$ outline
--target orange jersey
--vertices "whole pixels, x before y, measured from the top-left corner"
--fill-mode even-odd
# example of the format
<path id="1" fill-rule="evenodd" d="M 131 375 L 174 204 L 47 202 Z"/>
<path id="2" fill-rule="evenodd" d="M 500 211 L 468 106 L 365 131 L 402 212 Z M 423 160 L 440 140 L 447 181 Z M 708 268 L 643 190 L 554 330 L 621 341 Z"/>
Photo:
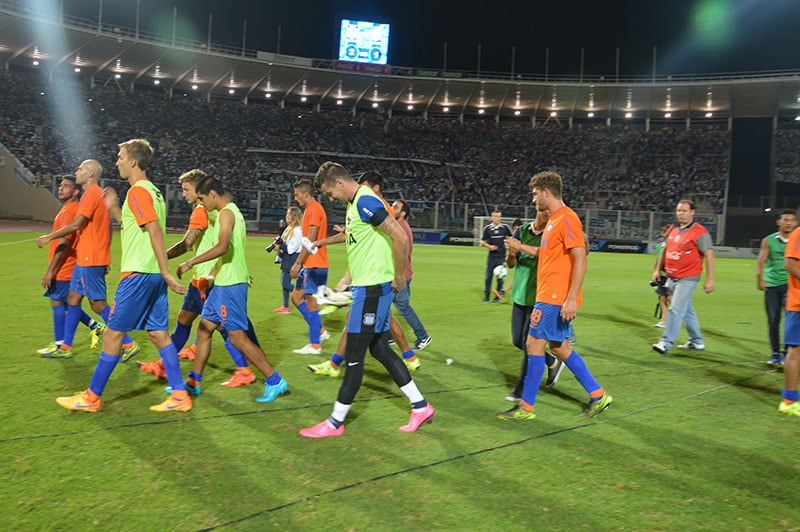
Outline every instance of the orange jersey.
<path id="1" fill-rule="evenodd" d="M 111 218 L 103 197 L 103 189 L 95 184 L 84 191 L 80 201 L 78 213 L 86 218 L 88 222 L 84 228 L 80 231 L 77 244 L 77 264 L 81 266 L 108 266 L 110 262 L 111 226 Z"/>
<path id="2" fill-rule="evenodd" d="M 303 215 L 302 226 L 303 236 L 309 237 L 309 228 L 316 225 L 319 229 L 315 240 L 321 240 L 327 237 L 327 216 L 323 206 L 317 201 L 313 199 L 306 205 Z M 303 267 L 308 268 L 328 268 L 329 264 L 327 252 L 327 246 L 322 246 L 315 255 L 308 254 L 305 259 Z"/>
<path id="3" fill-rule="evenodd" d="M 538 258 L 536 302 L 562 306 L 566 299 L 572 279 L 574 260 L 570 253 L 571 248 L 586 248 L 580 219 L 574 211 L 568 207 L 564 206 L 553 212 L 543 233 Z M 578 305 L 582 305 L 582 289 L 578 294 L 577 301 Z"/>
<path id="4" fill-rule="evenodd" d="M 800 279 L 790 274 L 788 275 L 788 286 L 786 304 L 786 310 L 796 312 L 800 311 Z M 800 226 L 790 234 L 783 257 L 800 261 Z"/>
<path id="5" fill-rule="evenodd" d="M 207 209 L 202 204 L 198 204 L 193 210 L 190 216 L 188 230 L 195 230 L 205 231 L 209 225 L 209 218 Z"/>
<path id="6" fill-rule="evenodd" d="M 65 237 L 69 242 L 60 262 L 55 269 L 55 279 L 59 281 L 70 281 L 76 260 L 76 243 L 78 239 L 78 233 L 74 233 Z M 72 222 L 79 209 L 79 204 L 76 200 L 64 204 L 54 219 L 53 228 L 54 232 Z M 52 260 L 59 243 L 60 239 L 54 239 L 50 243 L 48 263 Z"/>

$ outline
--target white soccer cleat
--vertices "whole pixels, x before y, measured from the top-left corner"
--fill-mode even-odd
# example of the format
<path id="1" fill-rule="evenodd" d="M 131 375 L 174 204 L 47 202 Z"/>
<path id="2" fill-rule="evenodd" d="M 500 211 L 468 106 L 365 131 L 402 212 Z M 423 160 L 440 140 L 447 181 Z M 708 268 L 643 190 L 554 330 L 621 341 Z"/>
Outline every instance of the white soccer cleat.
<path id="1" fill-rule="evenodd" d="M 293 350 L 294 353 L 302 355 L 319 355 L 323 353 L 321 347 L 316 348 L 311 345 L 312 344 L 308 344 L 301 348 Z"/>

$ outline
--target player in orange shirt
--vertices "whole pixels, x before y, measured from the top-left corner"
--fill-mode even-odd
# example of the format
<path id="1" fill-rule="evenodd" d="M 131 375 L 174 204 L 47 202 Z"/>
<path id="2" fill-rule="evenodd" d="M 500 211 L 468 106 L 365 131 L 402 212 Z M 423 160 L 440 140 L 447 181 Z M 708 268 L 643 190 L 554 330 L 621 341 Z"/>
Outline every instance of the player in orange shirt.
<path id="1" fill-rule="evenodd" d="M 576 316 L 578 307 L 582 302 L 582 286 L 587 266 L 585 242 L 581 223 L 576 213 L 564 204 L 562 197 L 562 177 L 554 172 L 542 172 L 533 176 L 529 184 L 533 192 L 533 198 L 537 211 L 548 211 L 550 216 L 541 240 L 537 273 L 537 293 L 526 346 L 528 357 L 528 366 L 523 387 L 522 397 L 518 405 L 508 411 L 498 414 L 499 418 L 506 420 L 533 420 L 536 416 L 533 411 L 540 384 L 545 368 L 545 347 L 548 343 L 551 353 L 564 362 L 590 396 L 589 407 L 582 415 L 592 418 L 610 406 L 613 399 L 593 377 L 582 358 L 569 344 L 570 323 Z"/>
<path id="2" fill-rule="evenodd" d="M 75 262 L 77 237 L 73 234 L 62 238 L 51 240 L 49 248 L 49 263 L 42 280 L 42 287 L 46 289 L 44 296 L 50 299 L 53 318 L 54 332 L 54 341 L 44 348 L 37 351 L 43 358 L 54 358 L 61 354 L 59 350 L 64 341 L 64 327 L 66 318 L 67 300 L 70 280 L 74 269 Z M 64 203 L 53 221 L 53 231 L 57 230 L 68 224 L 74 219 L 79 207 L 78 199 L 80 190 L 73 176 L 65 176 L 60 183 L 58 190 L 58 198 Z M 88 326 L 93 328 L 97 323 L 81 309 L 80 321 Z"/>
<path id="3" fill-rule="evenodd" d="M 321 342 L 331 336 L 323 327 L 315 295 L 327 285 L 329 263 L 326 247 L 319 248 L 315 254 L 310 254 L 304 246 L 290 272 L 291 278 L 297 280 L 292 296 L 292 302 L 298 309 L 308 324 L 309 334 L 309 344 L 293 351 L 298 354 L 321 354 Z M 294 184 L 294 193 L 297 203 L 304 209 L 302 223 L 303 236 L 311 242 L 325 239 L 327 235 L 327 215 L 323 207 L 312 195 L 313 188 L 309 179 L 301 179 Z"/>
<path id="4" fill-rule="evenodd" d="M 103 197 L 104 193 L 98 182 L 102 174 L 102 167 L 95 159 L 82 161 L 75 173 L 76 182 L 84 188 L 77 213 L 70 223 L 59 229 L 37 238 L 36 243 L 40 248 L 52 240 L 77 233 L 76 261 L 69 288 L 65 326 L 64 343 L 52 358 L 70 358 L 75 334 L 82 312 L 80 305 L 84 296 L 89 299 L 92 310 L 100 316 L 104 322 L 108 320 L 110 309 L 107 302 L 105 277 L 110 264 L 111 218 Z M 126 334 L 124 340 L 123 361 L 127 361 L 140 351 L 139 346 Z M 105 325 L 101 323 L 93 329 L 91 345 L 94 349 L 102 335 Z"/>
<path id="5" fill-rule="evenodd" d="M 784 321 L 784 343 L 788 348 L 784 364 L 784 387 L 781 393 L 782 399 L 778 408 L 779 412 L 800 417 L 800 396 L 798 392 L 798 381 L 800 377 L 800 262 L 800 226 L 791 233 L 786 245 L 784 267 L 788 274 L 788 285 L 785 316 Z"/>

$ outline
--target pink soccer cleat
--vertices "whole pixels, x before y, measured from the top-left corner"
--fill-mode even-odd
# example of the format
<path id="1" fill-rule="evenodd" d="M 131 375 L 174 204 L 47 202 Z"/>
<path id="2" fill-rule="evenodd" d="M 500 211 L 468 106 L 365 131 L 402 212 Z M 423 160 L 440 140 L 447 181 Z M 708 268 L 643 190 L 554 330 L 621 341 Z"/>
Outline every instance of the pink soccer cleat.
<path id="1" fill-rule="evenodd" d="M 408 424 L 399 427 L 399 430 L 405 432 L 414 432 L 418 430 L 421 425 L 432 420 L 435 410 L 431 404 L 428 404 L 423 410 L 416 412 L 412 410 Z"/>
<path id="2" fill-rule="evenodd" d="M 300 435 L 309 438 L 323 438 L 343 435 L 344 431 L 344 423 L 339 428 L 335 428 L 327 419 L 322 422 L 314 426 L 299 431 Z"/>

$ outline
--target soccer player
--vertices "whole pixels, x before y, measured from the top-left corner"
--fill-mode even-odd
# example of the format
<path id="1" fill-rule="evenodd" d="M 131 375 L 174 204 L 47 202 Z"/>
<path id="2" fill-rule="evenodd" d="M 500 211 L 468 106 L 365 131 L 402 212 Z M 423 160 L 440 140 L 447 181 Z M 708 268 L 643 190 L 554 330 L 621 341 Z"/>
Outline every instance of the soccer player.
<path id="1" fill-rule="evenodd" d="M 78 233 L 75 268 L 71 277 L 67 301 L 68 306 L 64 329 L 64 342 L 58 350 L 52 354 L 52 358 L 70 358 L 76 330 L 83 313 L 80 305 L 84 296 L 88 298 L 93 311 L 99 315 L 105 323 L 109 320 L 110 309 L 107 302 L 105 278 L 110 262 L 111 225 L 110 214 L 103 197 L 103 190 L 97 183 L 102 174 L 102 166 L 95 160 L 84 160 L 75 173 L 76 181 L 83 189 L 78 211 L 72 222 L 57 230 L 37 238 L 36 243 L 40 248 L 52 240 Z M 126 333 L 123 343 L 123 362 L 139 354 L 140 348 Z M 103 333 L 104 325 L 99 323 L 92 331 L 90 347 L 95 348 Z"/>
<path id="2" fill-rule="evenodd" d="M 92 412 L 100 410 L 105 386 L 120 359 L 125 331 L 145 329 L 163 359 L 172 392 L 165 402 L 150 407 L 151 411 L 170 412 L 188 412 L 193 406 L 181 378 L 177 351 L 168 334 L 168 287 L 178 294 L 185 294 L 186 290 L 169 271 L 165 246 L 166 224 L 166 208 L 164 198 L 156 186 L 147 178 L 146 171 L 152 160 L 153 150 L 146 139 L 132 139 L 120 144 L 116 165 L 122 178 L 128 181 L 130 187 L 121 211 L 117 205 L 117 195 L 113 188 L 106 189 L 106 202 L 121 222 L 121 279 L 114 297 L 113 306 L 103 336 L 103 348 L 89 386 L 86 390 L 69 397 L 56 398 L 59 405 L 70 410 Z"/>
<path id="3" fill-rule="evenodd" d="M 689 337 L 688 343 L 677 346 L 682 349 L 704 350 L 705 347 L 699 321 L 693 307 L 692 296 L 702 274 L 704 259 L 706 270 L 706 278 L 703 286 L 705 293 L 711 293 L 714 289 L 714 258 L 713 243 L 707 229 L 700 224 L 694 221 L 695 210 L 694 203 L 687 199 L 680 199 L 675 210 L 678 226 L 673 226 L 666 235 L 666 244 L 656 264 L 652 277 L 652 281 L 658 281 L 663 269 L 671 281 L 672 295 L 671 305 L 668 311 L 665 330 L 659 342 L 652 345 L 652 350 L 664 355 L 673 347 L 684 321 Z"/>
<path id="4" fill-rule="evenodd" d="M 514 232 L 514 236 L 506 239 L 505 244 L 508 254 L 507 262 L 509 267 L 514 269 L 514 276 L 511 285 L 512 314 L 511 327 L 513 344 L 523 352 L 519 377 L 513 390 L 505 399 L 511 402 L 517 402 L 521 399 L 525 376 L 527 372 L 528 359 L 526 346 L 531 315 L 534 307 L 537 288 L 538 255 L 543 233 L 549 216 L 546 211 L 539 211 L 534 223 L 521 224 Z M 564 367 L 562 361 L 546 352 L 547 379 L 544 386 L 549 389 L 556 384 Z"/>
<path id="5" fill-rule="evenodd" d="M 291 279 L 297 279 L 292 296 L 292 301 L 308 324 L 309 344 L 293 351 L 298 354 L 321 354 L 321 342 L 330 337 L 329 332 L 323 329 L 318 304 L 314 296 L 327 284 L 329 263 L 326 248 L 322 246 L 316 254 L 310 254 L 305 248 L 301 249 L 298 257 L 290 272 Z M 304 236 L 312 242 L 325 239 L 327 235 L 327 216 L 323 206 L 312 196 L 312 183 L 307 179 L 301 179 L 294 184 L 294 193 L 296 201 L 303 210 L 302 231 Z"/>
<path id="6" fill-rule="evenodd" d="M 582 358 L 571 346 L 568 339 L 570 321 L 576 317 L 578 307 L 582 302 L 582 286 L 586 270 L 586 247 L 581 222 L 575 212 L 564 204 L 562 197 L 562 177 L 554 172 L 542 172 L 533 176 L 530 183 L 537 212 L 547 211 L 550 216 L 542 237 L 538 258 L 536 302 L 533 310 L 527 343 L 528 363 L 521 399 L 516 407 L 497 415 L 502 420 L 532 420 L 537 416 L 533 411 L 541 380 L 545 370 L 545 347 L 549 344 L 551 353 L 564 362 L 589 395 L 589 407 L 582 415 L 589 417 L 595 416 L 610 406 L 613 399 L 593 377 Z"/>
<path id="7" fill-rule="evenodd" d="M 217 211 L 210 212 L 198 201 L 195 186 L 208 175 L 200 169 L 193 169 L 181 175 L 178 179 L 182 189 L 182 195 L 193 208 L 188 227 L 183 239 L 171 246 L 167 251 L 168 260 L 177 257 L 191 250 L 195 250 L 195 254 L 200 254 L 214 246 L 217 240 Z M 193 274 L 182 307 L 177 317 L 176 327 L 171 338 L 179 352 L 179 357 L 194 360 L 196 343 L 181 351 L 189 337 L 193 323 L 200 313 L 214 282 L 214 262 L 210 261 L 193 266 Z M 255 380 L 255 375 L 249 367 L 245 356 L 231 344 L 227 332 L 223 328 L 220 332 L 225 340 L 225 345 L 237 368 L 231 379 L 222 383 L 226 388 L 252 384 Z M 161 359 L 139 364 L 141 370 L 161 378 L 167 377 Z"/>
<path id="8" fill-rule="evenodd" d="M 343 373 L 342 365 L 346 358 L 340 354 L 346 349 L 347 331 L 346 327 L 335 351 L 327 361 L 317 364 L 308 365 L 307 368 L 315 374 L 333 377 L 340 377 Z M 390 337 L 400 348 L 404 362 L 410 371 L 415 371 L 420 368 L 421 362 L 412 349 L 398 320 L 390 313 Z M 383 177 L 375 171 L 368 171 L 359 176 L 358 183 L 369 187 L 382 202 L 388 213 L 396 218 L 395 212 L 382 195 Z M 343 231 L 322 240 L 313 243 L 316 247 L 345 242 L 345 235 Z M 348 270 L 340 283 L 351 284 L 350 274 Z M 410 269 L 410 258 L 411 244 L 409 244 L 409 265 L 406 271 L 407 277 Z M 402 291 L 395 294 L 395 305 L 397 305 L 397 299 Z M 413 238 L 409 229 L 407 233 L 407 238 Z M 429 339 L 425 345 L 431 343 Z"/>
<path id="9" fill-rule="evenodd" d="M 800 396 L 798 392 L 798 380 L 800 376 L 800 262 L 800 226 L 791 233 L 786 246 L 784 267 L 788 274 L 788 284 L 784 330 L 784 341 L 788 349 L 784 364 L 784 387 L 781 393 L 782 399 L 778 407 L 779 412 L 800 417 Z"/>
<path id="10" fill-rule="evenodd" d="M 398 428 L 405 432 L 413 432 L 434 416 L 434 409 L 420 393 L 407 368 L 389 347 L 386 333 L 389 329 L 389 315 L 394 293 L 404 287 L 408 245 L 406 236 L 395 219 L 390 216 L 383 203 L 368 187 L 358 184 L 344 167 L 338 163 L 326 162 L 317 171 L 315 183 L 328 198 L 347 204 L 345 239 L 348 260 L 353 286 L 353 299 L 347 324 L 347 341 L 345 350 L 346 368 L 344 379 L 330 417 L 318 424 L 300 431 L 301 436 L 312 438 L 339 436 L 344 433 L 344 422 L 363 379 L 366 349 L 388 370 L 395 382 L 411 403 L 412 411 L 408 423 Z"/>
<path id="11" fill-rule="evenodd" d="M 48 266 L 43 276 L 41 284 L 45 291 L 44 296 L 50 298 L 54 332 L 54 342 L 37 351 L 43 358 L 54 358 L 66 355 L 71 355 L 70 351 L 59 350 L 64 341 L 64 331 L 66 316 L 69 285 L 75 264 L 77 235 L 73 234 L 50 241 Z M 60 229 L 71 222 L 77 213 L 79 205 L 78 198 L 80 190 L 74 177 L 65 175 L 60 184 L 58 190 L 58 196 L 63 204 L 56 216 L 53 223 L 53 231 Z M 92 328 L 96 327 L 97 323 L 81 309 L 81 322 Z"/>
<path id="12" fill-rule="evenodd" d="M 407 220 L 410 213 L 410 208 L 407 202 L 402 200 L 396 200 L 392 206 L 397 221 L 406 234 L 409 242 L 408 258 L 408 264 L 405 275 L 406 277 L 406 286 L 396 294 L 394 303 L 395 307 L 414 332 L 416 338 L 414 349 L 418 351 L 422 350 L 430 344 L 432 340 L 418 316 L 410 303 L 411 291 L 410 287 L 413 276 L 412 262 L 411 258 L 413 249 L 413 233 Z"/>
<path id="13" fill-rule="evenodd" d="M 488 249 L 487 261 L 485 275 L 484 303 L 489 301 L 494 275 L 494 269 L 504 263 L 506 259 L 506 252 L 504 242 L 507 237 L 512 236 L 511 228 L 506 224 L 501 223 L 501 219 L 502 213 L 494 210 L 491 214 L 491 223 L 485 226 L 482 237 L 480 241 L 480 245 Z M 503 280 L 498 276 L 494 302 L 497 303 L 501 302 L 505 293 L 503 289 Z"/>
<path id="14" fill-rule="evenodd" d="M 218 211 L 217 222 L 218 239 L 214 246 L 180 264 L 177 271 L 179 278 L 195 265 L 210 261 L 215 263 L 215 284 L 202 308 L 202 315 L 198 330 L 198 341 L 193 367 L 186 382 L 187 389 L 191 395 L 200 395 L 204 368 L 210 354 L 212 333 L 221 325 L 228 333 L 231 343 L 246 356 L 248 360 L 262 372 L 265 378 L 264 394 L 257 398 L 256 402 L 271 402 L 288 389 L 287 383 L 270 364 L 255 337 L 247 313 L 249 273 L 245 259 L 246 225 L 243 217 L 236 204 L 231 201 L 221 182 L 214 177 L 207 177 L 196 185 L 196 195 L 209 212 Z"/>
<path id="15" fill-rule="evenodd" d="M 772 354 L 767 364 L 775 366 L 780 366 L 784 363 L 785 349 L 781 350 L 780 337 L 780 326 L 781 314 L 786 305 L 788 275 L 784 267 L 784 257 L 787 240 L 798 224 L 797 214 L 790 210 L 784 210 L 777 222 L 778 231 L 767 236 L 762 240 L 759 255 L 757 261 L 757 288 L 765 293 L 765 304 L 768 321 L 768 331 Z"/>

